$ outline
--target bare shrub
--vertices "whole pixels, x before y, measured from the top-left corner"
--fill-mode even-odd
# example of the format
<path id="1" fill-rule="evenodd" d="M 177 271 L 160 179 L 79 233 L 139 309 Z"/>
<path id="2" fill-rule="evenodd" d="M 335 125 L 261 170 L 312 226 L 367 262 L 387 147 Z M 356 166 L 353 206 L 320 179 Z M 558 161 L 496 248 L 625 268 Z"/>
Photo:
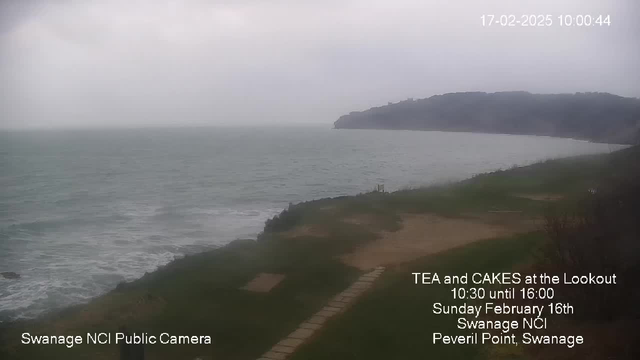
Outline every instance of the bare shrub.
<path id="1" fill-rule="evenodd" d="M 550 214 L 546 215 L 545 228 L 549 241 L 544 250 L 544 255 L 538 266 L 548 272 L 571 275 L 586 275 L 590 273 L 597 275 L 617 275 L 617 285 L 574 285 L 564 287 L 560 296 L 575 305 L 577 314 L 586 319 L 597 320 L 611 320 L 624 316 L 638 316 L 632 305 L 640 299 L 638 282 L 640 258 L 640 181 L 637 171 L 631 171 L 620 176 L 610 177 L 594 192 L 586 196 L 578 209 L 572 213 Z"/>

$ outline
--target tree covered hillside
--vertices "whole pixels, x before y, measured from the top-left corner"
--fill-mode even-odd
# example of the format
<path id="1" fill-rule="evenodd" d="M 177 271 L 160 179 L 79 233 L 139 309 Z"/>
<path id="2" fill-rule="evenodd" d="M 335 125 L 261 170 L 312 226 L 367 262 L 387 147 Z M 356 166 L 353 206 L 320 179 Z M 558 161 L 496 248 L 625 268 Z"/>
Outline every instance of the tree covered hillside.
<path id="1" fill-rule="evenodd" d="M 501 92 L 495 93 L 468 92 L 444 94 L 417 100 L 412 99 L 342 116 L 334 124 L 336 129 L 380 129 L 456 131 L 540 135 L 575 138 L 601 142 L 622 143 L 637 143 L 640 138 L 640 99 L 622 97 L 606 93 L 546 94 L 533 94 L 526 92 Z"/>

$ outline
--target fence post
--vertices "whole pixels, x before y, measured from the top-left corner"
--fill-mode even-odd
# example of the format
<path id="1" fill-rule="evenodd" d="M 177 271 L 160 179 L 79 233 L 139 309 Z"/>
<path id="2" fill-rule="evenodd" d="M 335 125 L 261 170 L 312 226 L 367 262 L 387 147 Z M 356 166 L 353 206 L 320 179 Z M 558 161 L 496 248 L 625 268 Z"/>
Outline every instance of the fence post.
<path id="1" fill-rule="evenodd" d="M 120 345 L 120 360 L 144 360 L 145 355 L 144 348 L 144 343 L 138 344 L 128 344 L 124 340 Z M 126 326 L 120 326 L 118 330 L 125 335 L 125 339 L 132 335 Z"/>

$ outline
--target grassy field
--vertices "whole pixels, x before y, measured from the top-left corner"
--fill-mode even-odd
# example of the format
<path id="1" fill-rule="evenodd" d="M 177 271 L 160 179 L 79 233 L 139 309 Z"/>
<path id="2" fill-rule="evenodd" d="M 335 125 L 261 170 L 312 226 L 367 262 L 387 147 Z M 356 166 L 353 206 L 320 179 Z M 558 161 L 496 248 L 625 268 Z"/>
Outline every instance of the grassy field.
<path id="1" fill-rule="evenodd" d="M 415 285 L 411 272 L 435 272 L 452 275 L 476 272 L 492 272 L 509 271 L 529 258 L 541 241 L 541 234 L 533 233 L 504 239 L 486 240 L 427 257 L 387 272 L 379 281 L 376 288 L 346 313 L 330 321 L 314 341 L 302 346 L 291 359 L 295 360 L 346 359 L 469 359 L 485 359 L 482 345 L 461 346 L 432 344 L 432 332 L 440 332 L 450 335 L 463 334 L 455 327 L 457 315 L 433 315 L 431 305 L 435 302 L 446 304 L 461 304 L 453 299 L 448 285 Z"/>
<path id="2" fill-rule="evenodd" d="M 267 223 L 258 241 L 239 240 L 223 248 L 178 260 L 134 282 L 120 285 L 117 289 L 85 305 L 75 307 L 32 321 L 11 324 L 0 331 L 0 357 L 8 359 L 116 359 L 118 346 L 79 345 L 69 349 L 59 346 L 24 346 L 19 343 L 20 333 L 74 335 L 89 332 L 114 332 L 123 325 L 136 332 L 158 333 L 167 332 L 182 335 L 211 335 L 213 345 L 169 346 L 156 345 L 146 347 L 147 359 L 191 359 L 203 355 L 216 359 L 237 360 L 255 359 L 304 320 L 323 306 L 328 299 L 348 286 L 362 271 L 344 264 L 336 257 L 376 240 L 381 232 L 392 232 L 401 229 L 403 213 L 427 213 L 459 218 L 473 217 L 482 219 L 487 214 L 516 213 L 520 219 L 537 219 L 553 207 L 576 206 L 572 200 L 598 184 L 600 177 L 616 171 L 620 156 L 612 154 L 547 161 L 536 165 L 481 175 L 459 183 L 396 192 L 391 194 L 369 193 L 356 196 L 320 200 L 294 205 Z M 473 271 L 506 271 L 527 261 L 540 241 L 541 234 L 533 232 L 506 238 L 482 241 L 390 268 L 373 290 L 352 309 L 331 321 L 318 337 L 299 350 L 294 359 L 324 359 L 334 356 L 341 359 L 446 358 L 455 359 L 484 358 L 478 347 L 438 347 L 430 345 L 430 332 L 451 329 L 455 324 L 449 318 L 430 315 L 430 305 L 437 300 L 445 301 L 451 296 L 445 288 L 421 287 L 412 284 L 411 271 L 440 271 L 450 273 Z M 256 275 L 263 272 L 285 274 L 285 280 L 268 293 L 249 292 L 239 289 Z M 522 195 L 552 194 L 563 199 L 555 202 L 533 200 Z M 374 220 L 364 225 L 343 220 L 365 215 Z M 500 216 L 493 216 L 489 221 L 500 221 Z"/>
<path id="3" fill-rule="evenodd" d="M 357 276 L 357 271 L 325 256 L 318 256 L 312 246 L 301 246 L 297 243 L 268 246 L 250 241 L 239 241 L 222 249 L 188 257 L 97 299 L 85 306 L 75 307 L 38 321 L 17 324 L 5 333 L 5 342 L 13 343 L 21 331 L 28 331 L 35 334 L 83 334 L 87 332 L 115 332 L 122 324 L 137 332 L 157 333 L 166 332 L 183 335 L 210 335 L 214 340 L 213 346 L 148 346 L 146 350 L 148 359 L 191 359 L 200 355 L 229 359 L 246 359 L 255 358 L 306 317 L 323 305 L 327 298 L 345 288 Z M 16 345 L 6 349 L 10 358 L 30 359 L 47 357 L 73 359 L 116 359 L 118 350 L 117 346 L 97 346 L 83 345 L 72 348 Z M 281 285 L 267 294 L 252 293 L 239 289 L 259 272 L 285 273 L 288 277 Z"/>

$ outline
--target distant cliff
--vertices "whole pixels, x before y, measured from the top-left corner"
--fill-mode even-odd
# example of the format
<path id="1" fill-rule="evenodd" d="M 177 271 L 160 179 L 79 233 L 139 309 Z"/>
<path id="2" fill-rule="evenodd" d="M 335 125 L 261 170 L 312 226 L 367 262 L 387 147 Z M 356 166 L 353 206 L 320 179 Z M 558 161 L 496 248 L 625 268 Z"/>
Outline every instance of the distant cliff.
<path id="1" fill-rule="evenodd" d="M 334 123 L 336 129 L 382 129 L 455 131 L 539 135 L 574 138 L 602 142 L 637 144 L 640 139 L 640 98 L 627 98 L 605 93 L 547 94 L 533 94 L 526 92 L 501 92 L 497 93 L 467 92 L 445 94 L 417 100 L 412 99 L 342 116 Z"/>

